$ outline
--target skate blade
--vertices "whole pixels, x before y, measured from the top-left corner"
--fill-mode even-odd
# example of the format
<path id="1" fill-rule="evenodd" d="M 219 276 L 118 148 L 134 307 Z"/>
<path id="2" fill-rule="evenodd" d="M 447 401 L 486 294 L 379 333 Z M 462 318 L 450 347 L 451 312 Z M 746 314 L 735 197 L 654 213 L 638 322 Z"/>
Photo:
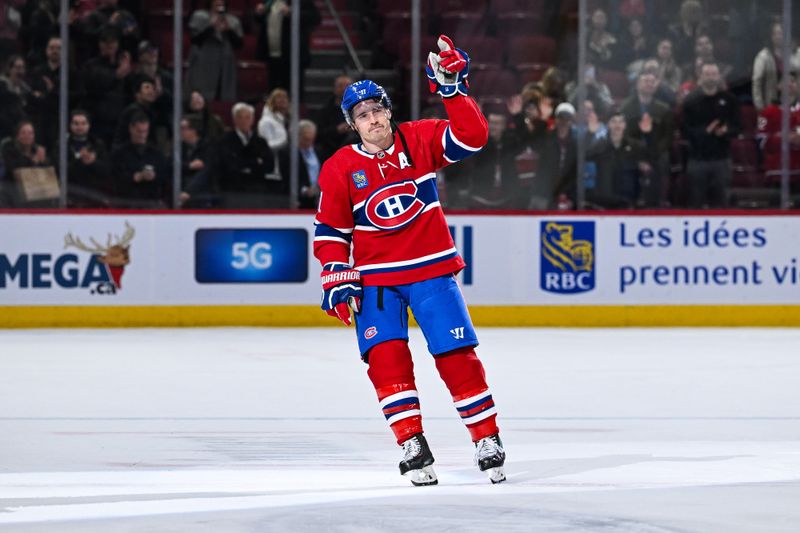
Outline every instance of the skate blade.
<path id="1" fill-rule="evenodd" d="M 506 480 L 505 472 L 503 467 L 494 467 L 496 468 L 491 468 L 486 471 L 490 480 L 492 484 L 495 484 L 503 482 Z"/>
<path id="2" fill-rule="evenodd" d="M 420 469 L 408 471 L 403 475 L 409 479 L 414 486 L 419 486 L 434 485 L 438 483 L 438 480 L 432 466 L 427 466 Z"/>

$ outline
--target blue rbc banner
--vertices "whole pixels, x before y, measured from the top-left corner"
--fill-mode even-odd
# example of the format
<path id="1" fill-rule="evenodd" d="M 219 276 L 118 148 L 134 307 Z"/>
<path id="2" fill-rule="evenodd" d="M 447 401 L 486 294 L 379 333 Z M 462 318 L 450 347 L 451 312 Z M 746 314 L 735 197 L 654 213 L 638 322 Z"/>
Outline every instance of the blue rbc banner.
<path id="1" fill-rule="evenodd" d="M 198 283 L 302 283 L 308 279 L 308 232 L 304 229 L 198 229 L 195 234 L 195 278 Z"/>
<path id="2" fill-rule="evenodd" d="M 577 222 L 555 221 L 541 221 L 541 239 L 540 286 L 543 291 L 559 294 L 574 294 L 588 292 L 595 288 L 595 225 L 594 221 Z"/>

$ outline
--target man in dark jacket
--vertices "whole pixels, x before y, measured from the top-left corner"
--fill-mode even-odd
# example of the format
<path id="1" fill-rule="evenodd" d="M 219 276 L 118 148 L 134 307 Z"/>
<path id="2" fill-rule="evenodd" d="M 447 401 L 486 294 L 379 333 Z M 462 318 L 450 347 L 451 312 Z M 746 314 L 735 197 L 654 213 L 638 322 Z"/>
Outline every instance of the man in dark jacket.
<path id="1" fill-rule="evenodd" d="M 121 207 L 142 208 L 163 208 L 169 206 L 168 196 L 171 180 L 171 165 L 161 152 L 147 142 L 150 125 L 148 117 L 143 114 L 136 114 L 131 119 L 129 126 L 129 141 L 120 146 L 112 152 L 113 172 L 118 203 Z"/>
<path id="2" fill-rule="evenodd" d="M 481 151 L 473 157 L 474 166 L 470 189 L 471 207 L 477 209 L 521 209 L 527 207 L 525 199 L 520 197 L 520 187 L 515 158 L 522 148 L 519 136 L 508 130 L 506 115 L 491 112 L 487 118 L 489 133 L 488 141 Z"/>
<path id="3" fill-rule="evenodd" d="M 346 121 L 341 111 L 341 101 L 344 90 L 354 82 L 347 75 L 337 76 L 334 81 L 332 94 L 324 106 L 315 113 L 314 120 L 319 129 L 319 141 L 318 145 L 320 156 L 323 162 L 341 147 L 347 144 L 357 142 L 357 137 Z"/>
<path id="4" fill-rule="evenodd" d="M 718 65 L 712 62 L 704 64 L 700 74 L 699 87 L 686 98 L 683 107 L 683 133 L 689 144 L 689 155 L 687 169 L 689 196 L 689 206 L 693 208 L 708 207 L 726 207 L 728 202 L 727 197 L 731 179 L 730 143 L 740 132 L 739 108 L 735 96 L 728 92 L 721 90 L 722 80 Z"/>
<path id="5" fill-rule="evenodd" d="M 253 132 L 254 108 L 247 104 L 239 102 L 232 109 L 234 129 L 225 133 L 219 144 L 218 151 L 218 174 L 223 208 L 288 208 L 288 188 L 283 180 L 270 180 L 269 175 L 273 173 L 275 166 L 274 156 L 266 141 Z"/>
<path id="6" fill-rule="evenodd" d="M 70 207 L 90 208 L 103 207 L 108 207 L 112 204 L 109 195 L 113 193 L 113 184 L 111 180 L 111 170 L 107 152 L 103 143 L 90 134 L 91 123 L 87 112 L 83 110 L 74 110 L 71 114 L 67 144 L 68 170 L 68 202 Z"/>
<path id="7" fill-rule="evenodd" d="M 627 137 L 642 142 L 655 159 L 651 163 L 654 171 L 643 195 L 646 206 L 659 207 L 666 199 L 665 189 L 669 176 L 669 157 L 673 134 L 673 124 L 672 111 L 669 106 L 655 98 L 658 85 L 657 73 L 645 70 L 640 73 L 637 79 L 636 92 L 623 102 L 621 109 L 627 124 Z"/>
<path id="8" fill-rule="evenodd" d="M 588 206 L 606 209 L 630 208 L 641 202 L 641 197 L 646 179 L 652 171 L 645 144 L 626 135 L 626 122 L 622 111 L 612 111 L 608 124 L 608 135 L 593 142 L 587 149 L 587 165 L 584 175 L 585 195 Z"/>
<path id="9" fill-rule="evenodd" d="M 84 107 L 92 114 L 94 134 L 110 146 L 119 116 L 126 107 L 126 95 L 125 90 L 126 80 L 132 69 L 130 53 L 119 50 L 119 40 L 114 29 L 102 30 L 99 39 L 99 45 L 100 55 L 88 61 L 83 69 L 83 77 L 85 90 Z"/>
<path id="10" fill-rule="evenodd" d="M 113 142 L 114 147 L 121 145 L 129 140 L 129 133 L 128 129 L 132 116 L 139 114 L 143 114 L 147 116 L 150 124 L 149 131 L 148 143 L 156 145 L 156 129 L 163 124 L 153 105 L 156 99 L 156 92 L 154 80 L 146 75 L 134 75 L 133 87 L 134 101 L 123 110 L 119 117 Z"/>

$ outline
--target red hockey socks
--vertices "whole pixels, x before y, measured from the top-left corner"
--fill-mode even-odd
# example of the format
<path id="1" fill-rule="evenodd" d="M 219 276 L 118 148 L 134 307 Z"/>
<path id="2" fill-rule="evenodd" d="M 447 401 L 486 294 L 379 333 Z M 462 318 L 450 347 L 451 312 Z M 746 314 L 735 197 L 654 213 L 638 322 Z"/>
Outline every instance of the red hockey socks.
<path id="1" fill-rule="evenodd" d="M 422 422 L 419 399 L 415 384 L 411 354 L 406 340 L 391 340 L 379 344 L 370 349 L 368 358 L 369 364 L 368 375 L 374 386 L 384 415 L 397 440 L 399 445 L 415 434 L 422 432 Z"/>
<path id="2" fill-rule="evenodd" d="M 483 366 L 472 347 L 464 347 L 435 357 L 435 363 L 441 377 L 450 391 L 455 406 L 469 432 L 473 442 L 498 433 L 498 428 L 496 424 L 496 409 L 488 386 L 486 382 Z"/>

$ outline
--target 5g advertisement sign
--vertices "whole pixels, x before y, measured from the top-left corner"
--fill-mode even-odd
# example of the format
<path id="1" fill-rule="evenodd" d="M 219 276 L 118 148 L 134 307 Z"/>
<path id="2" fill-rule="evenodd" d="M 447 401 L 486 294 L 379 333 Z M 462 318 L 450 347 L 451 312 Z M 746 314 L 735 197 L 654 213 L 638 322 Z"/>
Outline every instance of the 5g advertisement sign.
<path id="1" fill-rule="evenodd" d="M 198 283 L 304 283 L 308 278 L 308 255 L 309 237 L 306 229 L 237 229 L 198 229 L 195 234 L 195 278 Z"/>

